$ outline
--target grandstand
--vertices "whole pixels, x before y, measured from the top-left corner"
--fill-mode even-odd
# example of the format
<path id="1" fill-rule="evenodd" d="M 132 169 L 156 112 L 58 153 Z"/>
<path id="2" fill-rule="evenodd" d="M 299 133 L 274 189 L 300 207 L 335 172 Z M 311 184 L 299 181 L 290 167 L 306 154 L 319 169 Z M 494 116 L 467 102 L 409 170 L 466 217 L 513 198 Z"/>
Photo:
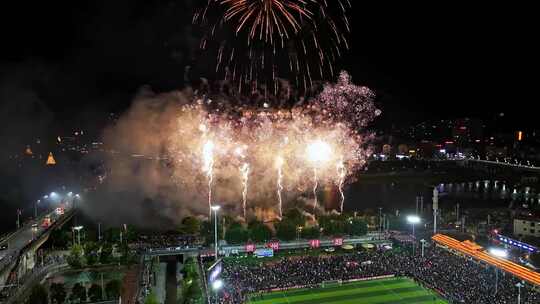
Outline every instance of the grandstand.
<path id="1" fill-rule="evenodd" d="M 419 285 L 412 280 L 407 278 L 387 278 L 383 279 L 360 281 L 347 283 L 335 282 L 332 284 L 324 284 L 325 287 L 315 288 L 296 289 L 285 291 L 279 291 L 271 293 L 251 296 L 248 303 L 257 304 L 313 304 L 323 303 L 342 304 L 362 303 L 369 304 L 404 304 L 415 303 L 420 304 L 424 303 L 439 304 L 447 303 L 434 292 Z"/>
<path id="2" fill-rule="evenodd" d="M 482 247 L 469 241 L 461 242 L 443 234 L 436 234 L 431 238 L 439 245 L 473 258 L 479 261 L 499 268 L 521 279 L 529 282 L 537 286 L 540 286 L 540 274 L 510 261 L 492 256 L 485 252 Z"/>

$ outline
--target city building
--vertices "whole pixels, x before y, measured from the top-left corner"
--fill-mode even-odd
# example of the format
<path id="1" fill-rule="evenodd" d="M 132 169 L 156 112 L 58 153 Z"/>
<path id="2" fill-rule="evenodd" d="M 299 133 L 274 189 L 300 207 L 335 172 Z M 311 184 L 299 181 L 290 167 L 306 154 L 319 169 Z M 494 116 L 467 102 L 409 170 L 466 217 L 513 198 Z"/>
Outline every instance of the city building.
<path id="1" fill-rule="evenodd" d="M 513 229 L 514 235 L 518 237 L 529 236 L 540 237 L 540 217 L 530 216 L 519 216 L 514 218 Z"/>

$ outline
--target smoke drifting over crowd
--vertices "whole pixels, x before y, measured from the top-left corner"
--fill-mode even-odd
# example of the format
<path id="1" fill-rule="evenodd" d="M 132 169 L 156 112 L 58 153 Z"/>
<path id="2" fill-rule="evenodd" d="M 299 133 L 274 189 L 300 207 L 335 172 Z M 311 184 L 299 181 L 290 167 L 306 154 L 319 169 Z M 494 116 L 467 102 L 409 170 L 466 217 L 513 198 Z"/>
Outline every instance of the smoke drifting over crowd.
<path id="1" fill-rule="evenodd" d="M 279 218 L 281 210 L 303 197 L 309 211 L 326 206 L 342 211 L 343 195 L 336 197 L 336 201 L 317 200 L 317 194 L 322 186 L 331 187 L 341 192 L 346 182 L 352 180 L 357 170 L 363 166 L 370 151 L 369 142 L 373 135 L 363 130 L 380 112 L 373 104 L 374 94 L 370 89 L 353 85 L 348 74 L 342 71 L 338 83 L 325 85 L 323 92 L 302 105 L 289 108 L 251 108 L 233 105 L 224 98 L 215 98 L 189 89 L 158 95 L 148 91 L 140 92 L 129 111 L 119 119 L 118 123 L 105 131 L 104 140 L 110 153 L 106 163 L 110 172 L 103 187 L 114 192 L 136 192 L 141 200 L 146 198 L 151 206 L 173 220 L 188 214 L 208 215 L 210 205 L 220 204 L 230 215 L 249 218 L 261 211 L 271 217 Z"/>

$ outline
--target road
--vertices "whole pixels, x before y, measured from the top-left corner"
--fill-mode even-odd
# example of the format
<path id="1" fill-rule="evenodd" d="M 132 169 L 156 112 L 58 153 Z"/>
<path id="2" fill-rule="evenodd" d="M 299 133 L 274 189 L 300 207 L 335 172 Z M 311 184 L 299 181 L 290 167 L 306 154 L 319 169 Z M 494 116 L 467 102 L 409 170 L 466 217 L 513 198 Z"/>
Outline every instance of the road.
<path id="1" fill-rule="evenodd" d="M 46 230 L 42 225 L 43 219 L 48 215 L 51 219 L 51 224 L 60 217 L 53 211 L 43 215 L 38 219 L 37 224 L 37 228 L 33 229 L 32 224 L 37 222 L 32 221 L 23 226 L 12 236 L 1 244 L 8 243 L 8 248 L 4 250 L 0 251 L 0 268 L 3 267 L 4 258 L 17 254 L 22 248 L 33 240 L 35 236 L 39 235 Z"/>

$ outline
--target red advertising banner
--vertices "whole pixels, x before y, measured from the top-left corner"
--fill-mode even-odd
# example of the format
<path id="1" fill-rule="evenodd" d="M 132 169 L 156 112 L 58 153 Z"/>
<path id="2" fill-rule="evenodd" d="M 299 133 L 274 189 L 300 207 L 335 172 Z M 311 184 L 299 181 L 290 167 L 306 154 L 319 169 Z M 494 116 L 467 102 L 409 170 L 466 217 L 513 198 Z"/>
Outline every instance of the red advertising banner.
<path id="1" fill-rule="evenodd" d="M 280 245 L 279 242 L 280 241 L 272 241 L 267 244 L 267 247 L 273 249 L 274 251 L 279 250 Z"/>
<path id="2" fill-rule="evenodd" d="M 250 252 L 251 253 L 255 251 L 255 247 L 257 247 L 253 244 L 246 244 L 245 246 L 245 250 L 246 252 Z"/>
<path id="3" fill-rule="evenodd" d="M 333 241 L 333 245 L 336 246 L 342 246 L 343 244 L 343 238 L 334 238 Z"/>
<path id="4" fill-rule="evenodd" d="M 312 239 L 314 240 L 310 240 L 309 243 L 311 248 L 319 248 L 320 246 L 320 240 L 316 239 Z"/>

